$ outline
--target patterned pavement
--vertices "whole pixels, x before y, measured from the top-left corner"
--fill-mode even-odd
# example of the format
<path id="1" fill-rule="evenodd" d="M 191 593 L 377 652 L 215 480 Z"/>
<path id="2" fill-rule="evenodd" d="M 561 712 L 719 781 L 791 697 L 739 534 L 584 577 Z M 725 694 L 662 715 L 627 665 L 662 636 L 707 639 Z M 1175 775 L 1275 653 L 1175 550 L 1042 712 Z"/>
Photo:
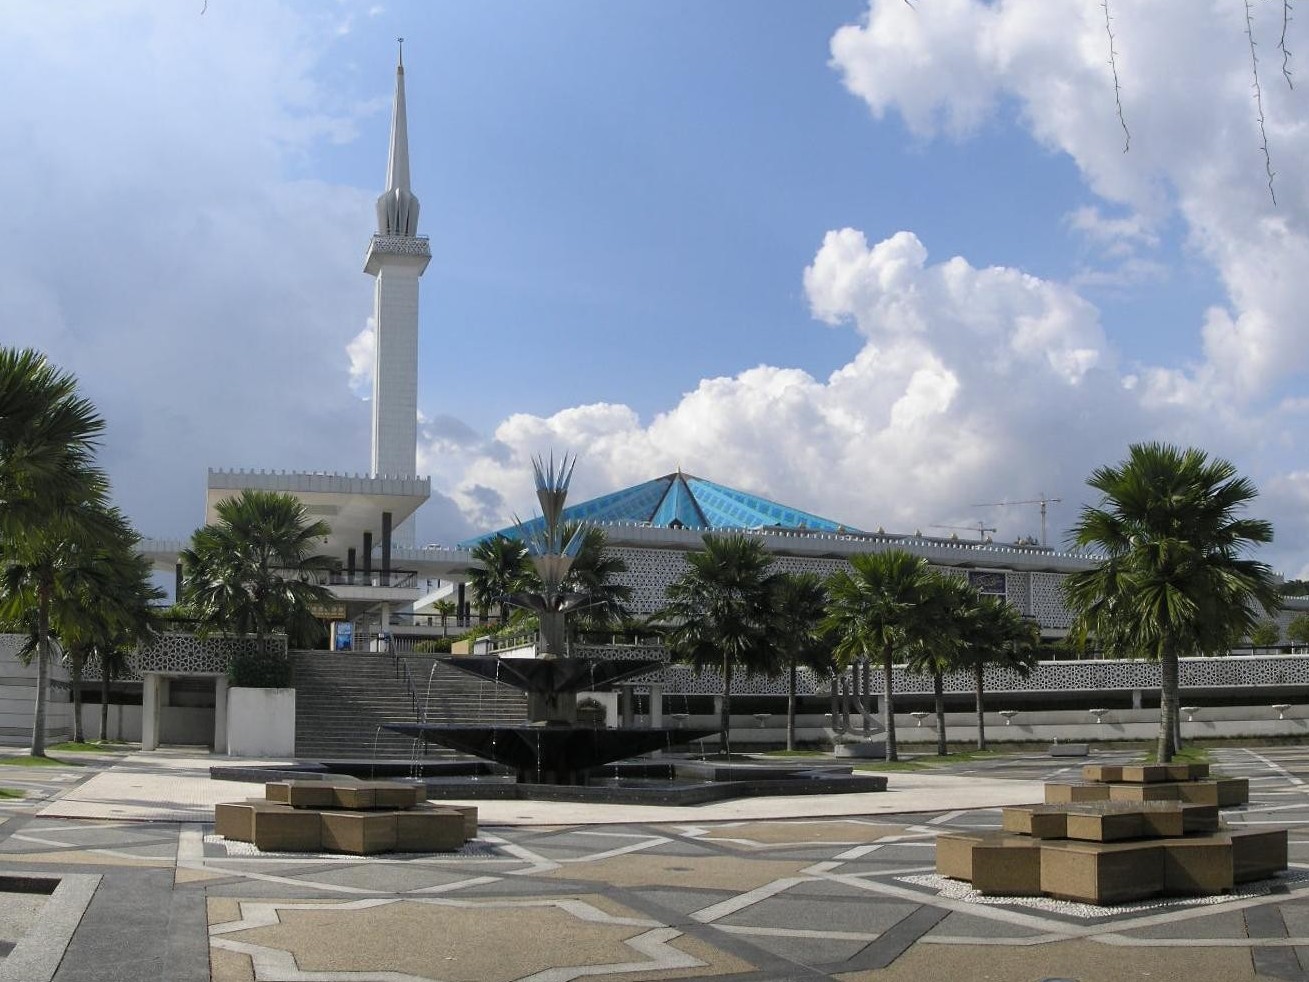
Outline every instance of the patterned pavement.
<path id="1" fill-rule="evenodd" d="M 1309 747 L 1214 750 L 1214 768 L 1251 779 L 1252 804 L 1223 814 L 1232 825 L 1282 825 L 1292 830 L 1289 874 L 1214 900 L 1156 902 L 1109 909 L 1040 900 L 986 901 L 934 876 L 934 835 L 946 829 L 999 827 L 997 807 L 890 814 L 522 826 L 488 825 L 460 854 L 372 858 L 261 853 L 216 839 L 205 823 L 84 820 L 42 815 L 53 799 L 113 762 L 35 775 L 0 767 L 0 787 L 26 786 L 45 799 L 0 802 L 0 980 L 150 980 L 418 982 L 715 979 L 731 982 L 802 979 L 887 980 L 1209 980 L 1309 980 Z M 1033 754 L 995 758 L 953 770 L 973 781 L 1042 781 L 1077 771 L 1082 762 Z M 56 889 L 33 893 L 36 880 Z"/>

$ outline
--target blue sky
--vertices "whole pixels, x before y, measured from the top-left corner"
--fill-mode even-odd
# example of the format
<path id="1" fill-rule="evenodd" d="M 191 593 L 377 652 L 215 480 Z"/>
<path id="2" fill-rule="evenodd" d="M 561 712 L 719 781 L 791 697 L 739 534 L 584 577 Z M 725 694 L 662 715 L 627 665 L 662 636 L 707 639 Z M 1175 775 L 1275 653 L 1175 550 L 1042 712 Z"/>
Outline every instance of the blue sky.
<path id="1" fill-rule="evenodd" d="M 677 467 L 862 527 L 998 523 L 1002 539 L 1035 532 L 1035 509 L 976 510 L 975 502 L 1057 495 L 1052 530 L 1072 521 L 1089 471 L 1143 438 L 1202 445 L 1258 480 L 1279 540 L 1265 557 L 1291 576 L 1309 566 L 1309 471 L 1304 462 L 1303 262 L 1309 260 L 1303 96 L 1278 78 L 1273 13 L 1257 8 L 1278 206 L 1268 199 L 1249 93 L 1249 49 L 1229 3 L 1113 4 L 1129 151 L 1123 154 L 1099 0 L 904 0 L 394 3 L 209 1 L 208 6 L 131 0 L 51 6 L 33 1 L 0 9 L 0 86 L 25 94 L 0 108 L 12 145 L 0 161 L 0 210 L 11 232 L 0 246 L 0 341 L 38 346 L 76 373 L 111 422 L 104 455 L 122 503 L 146 534 L 184 537 L 202 519 L 205 466 L 362 471 L 367 461 L 367 381 L 350 364 L 366 340 L 372 282 L 359 271 L 384 173 L 396 36 L 404 34 L 414 186 L 435 257 L 423 281 L 419 406 L 426 420 L 420 458 L 438 493 L 419 519 L 419 541 L 453 541 L 530 508 L 529 455 L 554 449 L 578 452 L 577 494 L 602 493 Z"/>

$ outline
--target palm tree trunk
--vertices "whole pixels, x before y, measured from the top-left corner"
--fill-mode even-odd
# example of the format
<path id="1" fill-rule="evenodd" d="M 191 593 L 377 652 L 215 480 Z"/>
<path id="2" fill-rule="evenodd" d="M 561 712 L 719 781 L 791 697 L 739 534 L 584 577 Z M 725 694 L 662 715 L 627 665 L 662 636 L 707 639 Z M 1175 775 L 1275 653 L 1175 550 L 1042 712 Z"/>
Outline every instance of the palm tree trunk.
<path id="1" fill-rule="evenodd" d="M 83 672 L 84 656 L 79 650 L 73 650 L 69 652 L 70 658 L 70 670 L 73 698 L 73 740 L 77 743 L 85 743 L 85 735 L 82 718 L 82 700 L 81 685 Z"/>
<path id="2" fill-rule="evenodd" d="M 32 736 L 30 754 L 34 757 L 45 757 L 45 739 L 48 679 L 50 659 L 49 588 L 43 584 L 38 589 L 38 620 L 37 673 Z"/>
<path id="3" fill-rule="evenodd" d="M 987 749 L 984 718 L 984 666 L 979 663 L 974 666 L 975 678 L 975 689 L 977 732 L 977 749 L 983 751 Z"/>
<path id="4" fill-rule="evenodd" d="M 1177 716 L 1178 712 L 1179 666 L 1176 650 L 1170 645 L 1165 645 L 1161 655 L 1161 699 L 1160 730 L 1157 751 L 1157 762 L 1161 763 L 1170 763 L 1176 751 Z"/>
<path id="5" fill-rule="evenodd" d="M 109 739 L 107 734 L 110 690 L 110 675 L 108 661 L 102 653 L 101 658 L 101 691 L 100 724 L 99 740 L 104 743 Z"/>
<path id="6" fill-rule="evenodd" d="M 732 677 L 732 659 L 725 655 L 723 665 L 723 692 L 720 713 L 720 730 L 721 752 L 730 759 L 730 703 L 731 697 L 730 693 Z"/>
<path id="7" fill-rule="evenodd" d="M 839 696 L 840 676 L 838 672 L 833 672 L 830 683 L 830 701 L 832 728 L 834 736 L 840 727 L 839 706 Z"/>
<path id="8" fill-rule="evenodd" d="M 796 729 L 796 703 L 797 669 L 796 659 L 792 657 L 789 664 L 788 695 L 787 724 L 786 747 L 787 751 L 795 751 Z"/>
<path id="9" fill-rule="evenodd" d="M 940 671 L 933 671 L 934 704 L 937 726 L 937 755 L 944 757 L 948 752 L 946 737 L 946 727 L 943 688 L 943 677 Z"/>
<path id="10" fill-rule="evenodd" d="M 883 714 L 885 729 L 885 759 L 889 761 L 898 761 L 898 755 L 896 741 L 893 700 L 892 649 L 888 643 L 883 650 Z"/>
<path id="11" fill-rule="evenodd" d="M 860 706 L 862 718 L 861 720 L 864 737 L 868 738 L 871 729 L 870 722 L 870 707 L 872 699 L 871 693 L 872 675 L 870 661 L 866 658 L 860 658 L 858 665 L 858 670 L 862 677 L 862 690 L 863 694 Z"/>

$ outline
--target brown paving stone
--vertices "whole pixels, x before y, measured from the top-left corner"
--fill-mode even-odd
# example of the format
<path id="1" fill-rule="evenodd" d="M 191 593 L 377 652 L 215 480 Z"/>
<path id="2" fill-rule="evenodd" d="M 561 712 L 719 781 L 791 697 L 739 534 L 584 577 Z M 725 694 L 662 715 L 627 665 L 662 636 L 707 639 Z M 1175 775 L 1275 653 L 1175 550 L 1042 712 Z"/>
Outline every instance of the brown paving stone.
<path id="1" fill-rule="evenodd" d="M 587 922 L 557 907 L 452 907 L 403 901 L 357 910 L 324 905 L 318 910 L 280 910 L 280 924 L 224 935 L 233 940 L 290 952 L 303 972 L 402 972 L 456 982 L 507 982 L 554 967 L 568 965 L 587 966 L 644 961 L 645 957 L 623 942 L 647 932 L 649 927 Z M 510 939 L 531 940 L 530 944 L 505 943 Z"/>
<path id="2" fill-rule="evenodd" d="M 587 977 L 588 982 L 655 982 L 667 979 L 696 979 L 749 972 L 755 968 L 750 963 L 720 950 L 697 938 L 684 936 L 670 942 L 671 946 L 706 964 L 702 967 L 656 971 L 593 975 Z"/>
<path id="3" fill-rule="evenodd" d="M 169 868 L 174 867 L 174 860 L 170 858 L 133 857 L 122 855 L 110 855 L 105 853 L 86 850 L 66 850 L 68 851 L 10 853 L 0 854 L 0 862 L 21 863 L 89 864 L 115 866 L 134 867 Z"/>
<path id="4" fill-rule="evenodd" d="M 928 980 L 965 979 L 971 982 L 1027 982 L 1047 978 L 1069 978 L 1084 982 L 1130 982 L 1134 980 L 1165 982 L 1252 982 L 1256 979 L 1250 954 L 1245 948 L 1115 947 L 1084 940 L 1076 940 L 1026 946 L 917 944 L 883 970 L 835 975 L 844 982 L 924 982 Z M 997 935 L 1003 932 L 1003 926 L 997 926 Z"/>
<path id="5" fill-rule="evenodd" d="M 735 857 L 628 854 L 589 863 L 566 863 L 559 869 L 541 875 L 552 878 L 602 882 L 621 887 L 655 886 L 696 887 L 744 892 L 767 884 L 777 879 L 797 875 L 811 863 L 807 861 L 759 860 L 743 861 Z"/>
<path id="6" fill-rule="evenodd" d="M 827 844 L 863 844 L 875 842 L 887 836 L 901 836 L 909 833 L 903 825 L 873 824 L 851 821 L 798 822 L 792 821 L 742 823 L 738 825 L 713 827 L 705 834 L 694 838 L 718 841 L 729 840 L 746 840 L 768 846 L 815 842 Z"/>
<path id="7" fill-rule="evenodd" d="M 210 969 L 212 982 L 256 982 L 252 961 L 248 955 L 210 947 Z"/>

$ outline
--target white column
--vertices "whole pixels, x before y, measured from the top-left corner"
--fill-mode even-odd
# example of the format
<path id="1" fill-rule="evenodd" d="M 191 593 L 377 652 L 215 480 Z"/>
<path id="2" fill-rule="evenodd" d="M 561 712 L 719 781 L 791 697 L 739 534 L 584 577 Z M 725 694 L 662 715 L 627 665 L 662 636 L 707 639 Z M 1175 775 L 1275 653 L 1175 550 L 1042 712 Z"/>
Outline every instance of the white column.
<path id="1" fill-rule="evenodd" d="M 156 673 L 146 672 L 143 677 L 142 726 L 142 750 L 149 751 L 157 749 L 159 736 L 160 676 Z"/>
<path id="2" fill-rule="evenodd" d="M 634 699 L 632 686 L 624 684 L 619 689 L 620 717 L 623 728 L 632 728 L 634 721 Z"/>
<path id="3" fill-rule="evenodd" d="M 219 675 L 215 679 L 215 697 L 213 749 L 215 753 L 227 754 L 227 726 L 228 680 L 226 676 Z"/>

